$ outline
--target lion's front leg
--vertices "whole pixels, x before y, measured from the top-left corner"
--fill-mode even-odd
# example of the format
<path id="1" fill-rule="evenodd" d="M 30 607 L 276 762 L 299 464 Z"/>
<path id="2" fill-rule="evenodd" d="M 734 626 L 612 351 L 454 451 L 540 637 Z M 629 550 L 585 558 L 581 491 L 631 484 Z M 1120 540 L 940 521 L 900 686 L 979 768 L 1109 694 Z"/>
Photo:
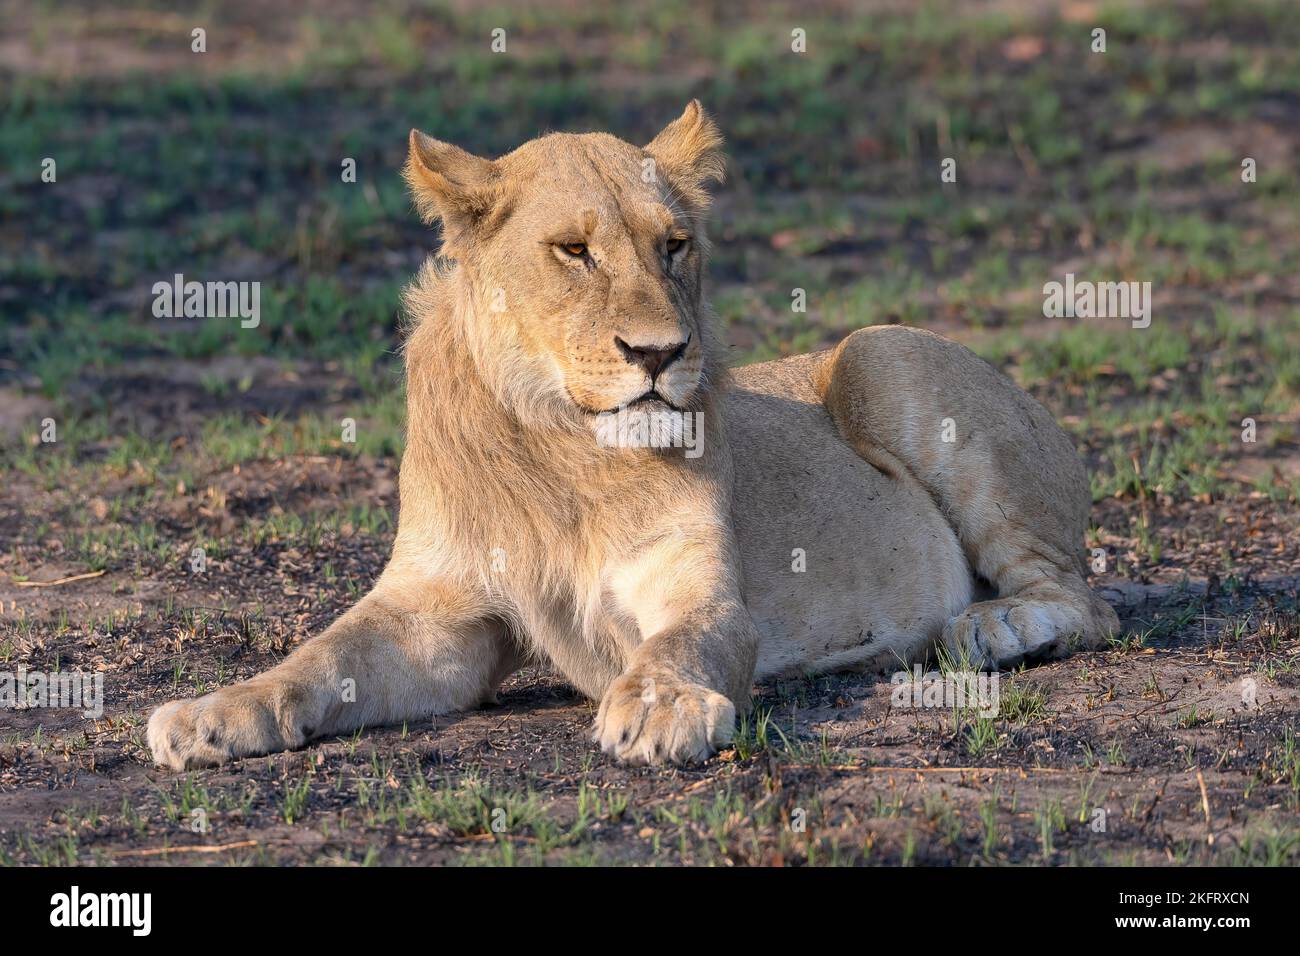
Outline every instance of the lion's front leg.
<path id="1" fill-rule="evenodd" d="M 350 732 L 363 726 L 383 725 L 473 706 L 488 698 L 517 662 L 517 650 L 500 625 L 481 616 L 462 599 L 450 597 L 437 585 L 422 585 L 408 580 L 397 584 L 390 578 L 321 634 L 304 645 L 278 666 L 249 680 L 194 699 L 168 702 L 152 713 L 147 730 L 148 744 L 157 763 L 178 770 L 219 764 L 232 759 L 296 748 L 314 737 Z"/>
<path id="2" fill-rule="evenodd" d="M 593 734 L 603 751 L 628 764 L 683 763 L 701 761 L 730 742 L 734 733 L 736 707 L 732 700 L 673 665 L 670 660 L 634 666 L 614 681 L 602 698 Z"/>
<path id="3" fill-rule="evenodd" d="M 679 530 L 610 575 L 619 607 L 634 617 L 644 638 L 630 655 L 626 669 L 603 693 L 593 734 L 603 751 L 626 763 L 690 762 L 704 759 L 732 740 L 737 708 L 747 709 L 759 637 L 739 594 L 735 548 L 729 532 L 720 535 L 715 525 L 697 536 Z"/>

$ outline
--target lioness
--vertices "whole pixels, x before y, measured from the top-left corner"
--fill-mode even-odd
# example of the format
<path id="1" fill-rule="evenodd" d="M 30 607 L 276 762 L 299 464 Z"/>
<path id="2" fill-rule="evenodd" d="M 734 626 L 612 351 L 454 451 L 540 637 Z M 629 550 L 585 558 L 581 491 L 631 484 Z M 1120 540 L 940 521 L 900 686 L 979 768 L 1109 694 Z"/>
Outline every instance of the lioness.
<path id="1" fill-rule="evenodd" d="M 167 703 L 151 715 L 147 739 L 157 762 L 179 770 L 294 747 L 317 737 L 464 709 L 492 699 L 502 680 L 528 660 L 545 660 L 599 705 L 593 735 L 605 752 L 626 763 L 699 761 L 729 740 L 756 678 L 903 665 L 942 645 L 977 667 L 1002 667 L 1100 644 L 1117 626 L 1116 613 L 1085 584 L 1081 556 L 1090 497 L 1086 474 L 1070 442 L 1041 405 L 965 348 L 928 332 L 895 326 L 859 329 L 831 350 L 725 372 L 702 293 L 709 183 L 722 177 L 721 136 L 697 101 L 642 149 L 603 133 L 547 135 L 492 161 L 412 131 L 405 174 L 421 214 L 443 222 L 442 260 L 428 261 L 407 293 L 408 435 L 400 476 L 400 520 L 391 560 L 367 597 L 268 673 L 195 699 Z"/>

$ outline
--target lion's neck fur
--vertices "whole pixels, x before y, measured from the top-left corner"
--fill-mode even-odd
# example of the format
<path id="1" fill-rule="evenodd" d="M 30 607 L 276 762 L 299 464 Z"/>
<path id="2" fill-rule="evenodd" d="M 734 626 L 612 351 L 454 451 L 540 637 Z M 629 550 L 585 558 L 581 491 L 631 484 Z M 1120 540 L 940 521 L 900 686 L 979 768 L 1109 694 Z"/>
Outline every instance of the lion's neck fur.
<path id="1" fill-rule="evenodd" d="M 574 572 L 590 584 L 610 555 L 636 544 L 638 533 L 689 500 L 711 499 L 714 507 L 729 507 L 730 463 L 714 396 L 702 400 L 709 453 L 689 460 L 676 450 L 600 448 L 586 423 L 536 407 L 517 409 L 510 402 L 530 399 L 526 390 L 502 393 L 501 380 L 510 373 L 491 364 L 492 343 L 475 339 L 483 333 L 475 318 L 482 302 L 462 268 L 428 265 L 405 294 L 411 322 L 405 347 L 408 397 L 407 438 L 400 479 L 401 511 L 395 559 L 418 555 L 422 561 L 453 548 L 458 565 L 478 565 L 485 580 L 507 578 L 519 586 L 572 589 Z"/>

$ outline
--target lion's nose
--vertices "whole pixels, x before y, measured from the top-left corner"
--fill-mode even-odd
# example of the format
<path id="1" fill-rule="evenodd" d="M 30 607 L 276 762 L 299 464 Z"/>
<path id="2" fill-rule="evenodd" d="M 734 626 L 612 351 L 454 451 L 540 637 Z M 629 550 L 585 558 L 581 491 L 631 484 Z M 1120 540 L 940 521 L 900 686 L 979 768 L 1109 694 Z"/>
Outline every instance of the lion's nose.
<path id="1" fill-rule="evenodd" d="M 667 345 L 630 345 L 617 335 L 614 342 L 625 360 L 634 365 L 638 365 L 645 369 L 649 375 L 652 383 L 660 372 L 683 355 L 689 342 L 689 336 L 683 341 Z"/>

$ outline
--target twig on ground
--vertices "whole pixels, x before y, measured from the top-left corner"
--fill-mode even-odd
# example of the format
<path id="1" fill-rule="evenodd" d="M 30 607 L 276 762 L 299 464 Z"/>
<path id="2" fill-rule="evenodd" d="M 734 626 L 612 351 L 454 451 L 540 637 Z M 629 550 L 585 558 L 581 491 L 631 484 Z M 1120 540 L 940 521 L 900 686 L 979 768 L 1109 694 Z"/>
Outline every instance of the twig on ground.
<path id="1" fill-rule="evenodd" d="M 96 578 L 106 573 L 105 569 L 62 578 L 57 580 L 44 582 L 38 581 L 15 581 L 14 584 L 18 587 L 50 587 L 92 578 Z"/>

